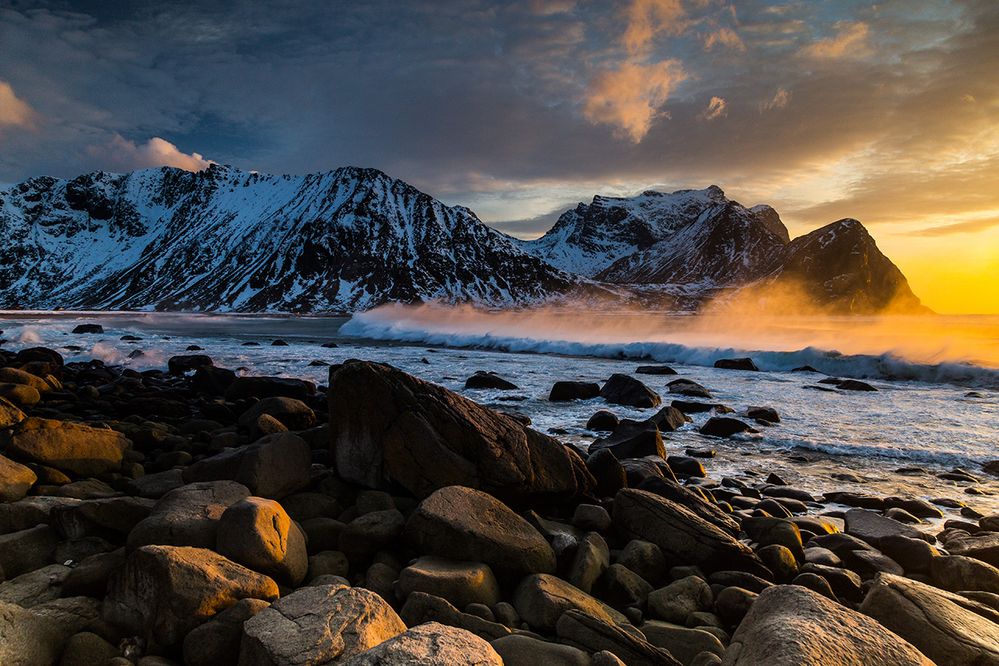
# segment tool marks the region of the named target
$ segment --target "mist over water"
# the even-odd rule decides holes
[[[467,306],[430,305],[386,305],[357,315],[340,330],[344,334],[377,339],[522,352],[552,353],[611,358],[628,358],[706,366],[721,358],[750,355],[763,370],[786,371],[808,364],[825,373],[854,377],[940,382],[999,389],[999,316],[890,315],[873,317],[808,315],[804,316],[775,316],[728,309],[710,308],[703,314],[687,315],[631,310],[601,311],[560,307],[517,311],[489,311]]]

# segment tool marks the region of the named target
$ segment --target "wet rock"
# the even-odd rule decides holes
[[[239,565],[209,550],[199,548],[164,546],[145,546],[132,552],[123,568],[111,578],[103,607],[103,617],[109,623],[143,636],[159,645],[168,646],[178,644],[188,632],[241,599],[250,598],[271,601],[279,596],[277,585],[273,580]]]
[[[168,369],[170,374],[180,376],[192,371],[195,371],[201,368],[214,366],[214,362],[209,356],[205,355],[193,354],[195,355],[182,355],[174,356],[168,359]]]
[[[594,452],[586,458],[586,467],[594,478],[596,483],[594,492],[600,497],[611,497],[619,490],[628,485],[626,470],[611,451],[605,449]]]
[[[451,560],[432,556],[420,558],[402,570],[399,576],[398,591],[400,596],[404,598],[415,592],[422,592],[443,598],[459,608],[464,608],[471,604],[496,605],[500,600],[499,585],[490,567],[482,563]]]
[[[210,366],[202,366],[196,370],[191,380],[191,387],[197,392],[215,396],[220,396],[224,395],[227,389],[232,385],[236,378],[236,374],[232,370]]]
[[[620,420],[614,413],[607,410],[599,410],[590,417],[585,426],[587,430],[602,432],[612,432],[618,425]]]
[[[0,502],[14,502],[25,496],[37,480],[36,474],[29,468],[0,455]]]
[[[279,433],[266,436],[247,446],[226,451],[195,463],[184,471],[184,479],[189,482],[233,480],[246,486],[254,495],[271,499],[280,499],[306,486],[311,481],[311,448],[301,437],[291,433]]]
[[[122,434],[113,430],[94,428],[80,424],[48,419],[28,418],[11,430],[0,436],[0,444],[6,447],[5,454],[9,457],[52,467],[68,473],[80,476],[96,476],[120,468],[124,454],[131,446],[130,441]]]
[[[226,509],[219,519],[217,529],[217,551],[222,555],[257,572],[267,575],[279,582],[293,587],[297,586],[304,580],[308,567],[305,536],[298,524],[294,523],[278,502],[257,497],[248,497],[234,503]]]
[[[558,381],[553,386],[549,395],[549,401],[554,402],[560,402],[576,400],[585,400],[595,398],[600,395],[600,388],[599,384],[591,382],[573,381]]]
[[[762,547],[773,545],[780,545],[790,550],[796,562],[804,562],[804,554],[800,530],[796,524],[788,519],[769,517],[751,517],[742,521],[742,529],[755,541]]]
[[[837,384],[837,389],[849,391],[874,392],[878,390],[868,383],[856,380],[848,379],[849,380],[844,380]]]
[[[590,446],[589,450],[591,454],[605,449],[611,451],[618,460],[651,456],[665,457],[665,450],[660,430],[650,421],[636,421],[624,418],[609,436],[595,441]]]
[[[649,492],[639,490],[625,489],[618,492],[615,498],[613,515],[615,526],[623,538],[645,540],[657,545],[669,561],[700,564],[710,569],[747,568],[751,571],[761,570],[762,566],[749,548],[724,531],[676,503]]]
[[[678,374],[675,370],[668,366],[662,365],[648,365],[644,366],[640,366],[635,370],[635,374],[656,375],[674,375]]]
[[[878,666],[931,666],[931,662],[912,645],[889,631],[878,623],[801,586],[787,585],[770,588],[761,594],[734,634],[723,661],[726,666],[747,666],[761,664],[772,666],[823,666],[827,664]]]
[[[458,486],[450,486],[438,490],[422,501],[407,521],[405,532],[407,540],[418,553],[486,563],[496,571],[514,574],[547,573],[555,570],[555,556],[551,547],[534,527],[492,496],[477,490]]]
[[[941,510],[924,500],[916,498],[888,497],[883,499],[885,508],[900,508],[919,518],[943,518],[944,514]]]
[[[387,666],[391,664],[420,664],[428,666],[503,666],[504,662],[491,645],[481,638],[463,629],[447,626],[434,622],[429,622],[410,629],[344,662],[348,666]]]
[[[519,390],[517,385],[505,379],[494,372],[478,371],[467,379],[464,386],[465,389],[481,389],[504,390]]]
[[[711,393],[702,385],[690,379],[680,379],[671,381],[667,384],[669,393],[683,395],[689,397],[708,399],[712,398]],[[695,413],[684,410],[682,406],[677,404],[678,401],[673,401],[671,405],[686,413]],[[686,403],[696,405],[700,403]]]
[[[746,413],[748,418],[765,421],[772,423],[779,423],[781,420],[777,410],[771,407],[749,406]]]
[[[773,572],[775,579],[780,582],[788,582],[798,575],[798,563],[793,552],[785,546],[777,544],[772,544],[757,549],[756,554],[765,566]]]
[[[907,573],[925,573],[929,571],[933,560],[940,555],[939,551],[925,540],[901,535],[892,535],[879,538],[878,548],[887,556],[898,563]]]
[[[909,642],[938,664],[970,665],[975,664],[999,663],[999,614],[985,606],[959,596],[913,580],[882,573],[876,578],[861,606],[860,611],[880,622],[883,626]]]
[[[214,549],[217,543],[218,522],[227,508],[250,495],[249,490],[241,484],[230,481],[216,481],[190,484],[169,492],[156,502],[148,516],[137,524],[128,536],[128,547],[134,549],[147,544],[186,546]]]
[[[422,498],[444,486],[457,485],[479,488],[509,499],[540,495],[575,495],[590,489],[593,481],[577,453],[556,440],[527,427],[511,417],[489,410],[455,393],[385,365],[356,361],[331,369],[329,389],[331,449],[338,474],[346,480],[371,488],[384,487],[389,479]]]
[[[610,403],[630,406],[640,408],[658,407],[661,403],[661,397],[640,381],[628,375],[617,373],[611,376],[600,390],[600,396]]]
[[[317,390],[313,383],[298,379],[274,377],[249,377],[236,377],[225,390],[225,396],[228,401],[234,401],[246,398],[253,398],[262,399],[270,397],[286,397],[304,401]]]
[[[689,420],[682,411],[671,405],[662,408],[648,420],[656,425],[659,430],[665,432],[671,432],[675,431],[685,424]]]
[[[597,617],[591,616],[576,609],[569,609],[557,620],[556,631],[561,642],[577,647],[591,653],[606,651],[617,657],[630,666],[681,666],[679,662],[666,650],[652,645],[639,632],[631,633],[612,623]]]
[[[752,371],[759,371],[759,369],[751,358],[736,358],[732,359],[719,359],[714,364],[714,368]]]
[[[244,623],[239,663],[246,666],[290,666],[298,664],[342,663],[406,631],[406,625],[381,597],[368,590],[337,585],[324,585],[303,588],[280,600],[255,615]]]
[[[89,323],[87,324],[79,324],[72,329],[72,334],[100,334],[104,333],[103,325]]]
[[[755,430],[741,420],[729,417],[712,417],[700,428],[699,432],[704,435],[720,437],[730,437],[736,434],[747,432],[755,432]]]
[[[703,478],[708,475],[702,463],[694,458],[686,456],[669,456],[666,461],[670,468],[677,477],[692,477]]]
[[[709,412],[713,411],[720,414],[725,413],[732,413],[734,410],[724,405],[715,403],[715,404],[697,402],[693,401],[673,400],[670,405],[685,414],[689,414]]]

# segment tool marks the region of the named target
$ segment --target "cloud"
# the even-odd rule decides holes
[[[724,27],[713,31],[706,36],[704,40],[704,49],[711,50],[717,45],[725,46],[734,50],[742,52],[746,51],[746,45],[738,34],[731,28]]]
[[[627,62],[614,69],[605,71],[594,78],[587,89],[583,111],[589,122],[613,126],[618,134],[625,136],[635,143],[640,142],[648,132],[653,121],[658,117],[668,115],[660,110],[678,84],[688,77],[679,61],[671,59],[665,61],[644,65]]]
[[[4,80],[0,80],[0,128],[7,126],[28,128],[32,128],[36,125],[37,114],[30,106],[16,95],[11,85]]]
[[[761,110],[766,110],[783,109],[787,107],[790,102],[791,97],[791,93],[784,88],[779,88],[776,92],[773,97],[765,101],[761,105]]]
[[[913,235],[922,236],[935,237],[961,233],[973,233],[983,231],[995,227],[999,227],[999,215],[987,218],[970,220],[958,223],[929,227],[912,232]]]
[[[686,12],[680,0],[632,0],[626,12],[627,27],[622,37],[622,43],[630,54],[640,54],[648,48],[660,32],[675,35],[682,33],[688,25]]]
[[[837,59],[845,57],[856,57],[867,53],[867,41],[869,33],[869,26],[863,22],[847,22],[837,24],[838,31],[834,36],[817,41],[804,47],[800,52],[805,56],[817,59]]]
[[[717,96],[712,96],[707,107],[700,115],[701,118],[708,121],[714,120],[727,114],[727,104],[725,99]]]
[[[173,144],[159,137],[154,137],[142,144],[137,144],[116,134],[111,142],[103,146],[92,148],[95,154],[102,155],[118,170],[129,170],[154,167],[169,166],[195,172],[208,168],[213,162],[204,158],[201,154],[194,152],[188,154],[181,151]]]

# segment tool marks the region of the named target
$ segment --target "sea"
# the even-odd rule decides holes
[[[151,313],[143,312],[0,312],[2,347],[9,350],[41,345],[59,350],[68,362],[93,359],[138,370],[165,368],[168,359],[196,344],[219,365],[247,374],[298,377],[326,385],[330,368],[312,362],[339,363],[351,358],[385,362],[497,410],[527,415],[535,428],[585,449],[598,435],[584,426],[598,409],[610,409],[622,418],[645,419],[656,411],[606,404],[601,398],[557,404],[547,400],[553,382],[563,380],[603,381],[616,372],[633,375],[670,402],[667,384],[674,376],[634,374],[639,365],[665,364],[709,389],[715,402],[732,408],[737,416],[751,406],[771,406],[780,413],[780,424],[756,427],[759,432],[721,440],[697,432],[710,414],[692,414],[693,422],[664,437],[669,455],[684,455],[688,449],[715,450],[715,457],[703,461],[711,478],[731,476],[758,483],[774,471],[790,484],[817,494],[833,491],[957,500],[984,514],[999,514],[999,480],[982,471],[982,462],[999,459],[999,316],[819,317],[698,316],[645,311],[568,308],[492,311],[468,307],[388,305],[351,316],[319,316]],[[511,391],[464,389],[465,379],[479,370],[498,373],[519,387]],[[821,380],[831,377],[860,379],[876,387],[876,392],[841,391]],[[759,372],[713,368],[718,359],[751,357]],[[974,484],[945,480],[937,476],[956,467],[970,472],[982,481]],[[104,334],[72,334],[80,323],[101,323]]]

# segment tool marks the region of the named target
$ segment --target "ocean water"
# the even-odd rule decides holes
[[[556,431],[559,438],[586,447],[596,436],[584,428],[588,417],[598,409],[609,408],[622,417],[644,419],[655,411],[606,405],[602,399],[551,404],[546,397],[557,380],[603,381],[613,373],[633,374],[639,364],[665,363],[711,390],[714,400],[742,413],[749,406],[773,406],[782,417],[780,425],[759,428],[760,433],[723,440],[700,435],[696,430],[710,415],[693,415],[694,422],[665,438],[669,454],[682,454],[688,447],[716,449],[718,457],[704,461],[710,475],[761,478],[775,470],[794,485],[816,493],[837,490],[962,500],[983,513],[999,513],[999,481],[980,471],[980,464],[999,457],[999,318],[939,318],[896,321],[854,319],[771,322],[717,318],[678,317],[657,313],[560,311],[494,314],[456,307],[379,308],[351,318],[123,313],[0,313],[4,349],[43,345],[59,349],[69,361],[93,358],[139,370],[165,367],[167,359],[196,343],[220,365],[248,373],[303,377],[325,385],[329,369],[309,365],[314,359],[336,364],[351,357],[386,362],[494,408],[528,415],[540,431]],[[465,379],[477,370],[495,371],[520,387],[517,391],[464,390]],[[865,379],[879,390],[873,393],[815,389],[826,375]],[[935,475],[955,467],[968,469],[983,479],[976,495],[967,494],[968,485],[940,479]],[[711,368],[718,358],[751,356],[762,369],[758,373]],[[672,376],[635,375],[669,402],[666,385]],[[72,335],[72,328],[83,321],[103,324],[103,335]],[[898,468],[918,466],[925,472],[913,476],[896,474]],[[791,372],[805,364],[822,372]],[[143,337],[139,342],[120,341],[125,334]],[[274,339],[284,339],[289,346],[269,346]],[[321,348],[323,342],[337,342],[337,348]],[[144,356],[127,358],[137,348]]]

